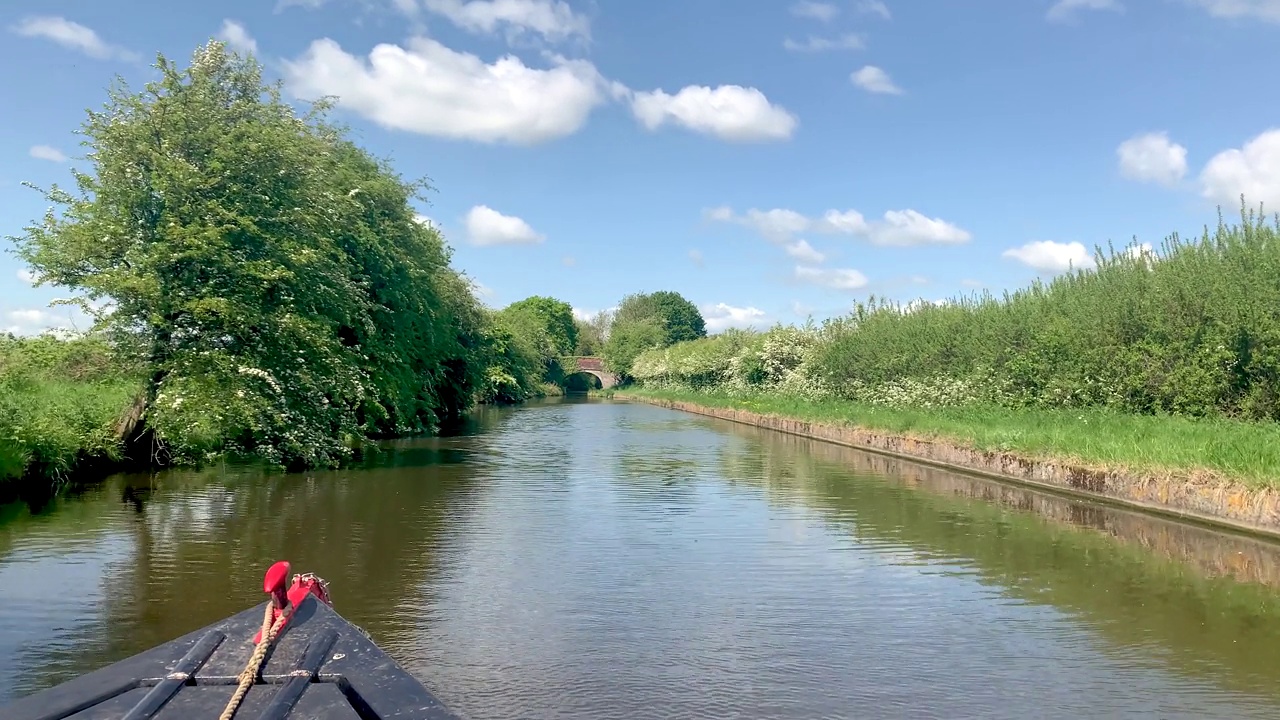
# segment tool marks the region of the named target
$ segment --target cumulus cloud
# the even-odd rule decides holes
[[[384,127],[433,136],[490,143],[503,142],[528,145],[560,138],[579,131],[594,108],[606,101],[610,86],[589,61],[554,58],[550,69],[528,67],[517,57],[508,55],[488,64],[475,55],[455,51],[434,40],[418,37],[407,40],[407,47],[380,43],[370,52],[367,60],[346,53],[337,42],[327,38],[314,41],[300,58],[283,63],[288,85],[296,97],[312,99],[327,95],[337,96],[339,105]]]
[[[833,50],[858,50],[866,47],[863,37],[855,33],[847,33],[834,38],[815,37],[811,35],[803,42],[793,40],[789,37],[784,39],[783,47],[788,50],[796,52],[819,52]]]
[[[857,11],[864,14],[869,14],[876,15],[888,21],[892,17],[889,9],[882,0],[860,0],[855,6]]]
[[[468,240],[474,245],[481,246],[538,244],[545,240],[545,236],[537,232],[525,221],[518,217],[505,215],[484,205],[479,205],[471,208],[467,214],[464,222]]]
[[[772,103],[758,88],[733,85],[722,85],[715,88],[690,85],[671,95],[660,89],[633,93],[632,98],[632,111],[637,120],[648,130],[653,131],[669,123],[681,126],[692,131],[730,141],[745,142],[783,140],[790,138],[798,125],[798,118],[784,108]]]
[[[576,265],[576,258],[570,255],[566,255],[561,260],[562,264],[567,267],[572,267]]]
[[[67,331],[73,328],[73,324],[69,315],[63,315],[46,310],[30,308],[7,311],[3,316],[7,322],[6,326],[0,327],[0,332],[6,332],[21,336],[37,335],[49,331]]]
[[[868,283],[866,276],[856,269],[831,269],[802,265],[797,265],[794,269],[794,275],[795,279],[805,283],[840,290],[856,290],[864,288]]]
[[[879,94],[901,95],[904,91],[896,85],[885,71],[877,66],[867,65],[851,74],[850,78],[854,85],[868,92]]]
[[[691,262],[696,266],[700,268],[704,267],[705,263],[703,253],[697,249],[692,249],[688,251],[688,256]]]
[[[1053,241],[1033,241],[1019,247],[1008,249],[1002,253],[1002,257],[1013,259],[1039,272],[1050,273],[1060,273],[1072,269],[1085,269],[1094,267],[1095,263],[1092,252],[1079,242],[1062,243]]]
[[[34,284],[38,278],[35,272],[28,268],[24,268],[17,271],[16,275],[19,280],[27,284]]]
[[[1187,148],[1171,141],[1166,132],[1150,132],[1127,139],[1118,146],[1116,151],[1121,175],[1134,181],[1155,183],[1167,186],[1175,186],[1187,173]]]
[[[1203,197],[1222,205],[1229,210],[1238,206],[1242,193],[1247,204],[1257,207],[1258,202],[1273,210],[1280,207],[1280,128],[1273,128],[1262,133],[1245,143],[1242,147],[1223,151],[1212,157],[1199,174]]]
[[[59,163],[67,162],[68,157],[58,149],[47,145],[37,145],[29,148],[29,155],[34,158]]]
[[[553,42],[575,37],[588,38],[590,34],[590,22],[588,18],[575,12],[567,3],[559,0],[423,0],[423,6],[430,12],[444,17],[457,26],[473,33],[491,34],[503,29],[513,35],[533,33]]]
[[[1124,7],[1116,0],[1058,0],[1047,12],[1046,16],[1050,21],[1061,22],[1071,20],[1082,10],[1105,11],[1121,11]]]
[[[792,5],[790,10],[793,15],[803,18],[816,20],[822,22],[829,22],[835,19],[839,13],[839,9],[836,5],[826,2],[816,2],[812,0],[800,0]]]
[[[30,16],[25,18],[11,29],[21,36],[43,38],[97,59],[115,59],[131,61],[138,59],[138,55],[126,49],[107,43],[95,31],[88,27],[59,16]]]
[[[1280,23],[1280,0],[1187,0],[1188,2],[1205,10],[1212,16],[1225,19],[1254,18],[1270,22]]]
[[[258,51],[257,43],[242,24],[234,20],[224,19],[222,26],[217,37],[233,49],[242,53],[251,53],[256,55]]]
[[[812,264],[818,264],[825,261],[825,255],[814,248],[805,239],[800,239],[785,245],[785,251],[789,256],[801,262]]]
[[[869,221],[857,210],[828,210],[822,216],[811,218],[791,209],[749,210],[741,216],[728,207],[719,207],[706,211],[706,217],[710,220],[740,224],[750,228],[772,243],[783,244],[791,242],[794,235],[806,232],[834,235],[847,235],[860,237],[877,246],[953,245],[967,243],[972,237],[969,232],[950,222],[937,218],[931,218],[913,209],[887,211],[881,220]]]
[[[767,316],[767,312],[751,306],[745,307],[737,307],[724,303],[719,303],[712,305],[703,305],[699,309],[704,318],[707,329],[709,333],[719,332],[729,328],[748,328],[762,324]]]

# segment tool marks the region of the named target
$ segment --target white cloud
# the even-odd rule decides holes
[[[1222,205],[1229,211],[1239,207],[1241,194],[1249,205],[1255,207],[1260,203],[1273,210],[1280,208],[1280,128],[1273,128],[1258,135],[1247,142],[1241,147],[1223,151],[1212,157],[1199,174],[1203,197]]]
[[[600,313],[611,314],[618,310],[616,305],[599,311],[583,309],[576,307],[572,307],[572,313],[575,318],[581,321],[588,322],[594,320]]]
[[[954,224],[938,218],[930,218],[913,209],[886,211],[882,220],[868,221],[856,210],[828,210],[820,218],[810,218],[791,209],[748,210],[745,215],[736,215],[731,208],[721,207],[705,212],[708,219],[739,224],[750,227],[767,240],[779,244],[789,243],[794,235],[804,232],[859,236],[878,246],[911,246],[932,244],[949,245],[967,243],[972,237],[970,233]]]
[[[474,33],[491,34],[503,28],[515,35],[526,32],[536,33],[548,41],[559,41],[574,37],[588,38],[590,34],[590,22],[588,18],[575,12],[567,3],[559,0],[423,0],[423,4],[428,11],[446,18],[459,27]]]
[[[794,277],[802,282],[839,290],[856,290],[865,287],[868,283],[866,276],[854,269],[828,269],[799,265],[794,268]]]
[[[28,268],[18,269],[16,274],[19,280],[28,284],[34,284],[38,278],[35,272]]]
[[[505,215],[484,205],[471,207],[465,218],[465,226],[468,239],[473,245],[481,246],[536,244],[545,241],[545,236],[535,231],[529,224],[519,217]]]
[[[873,244],[884,246],[912,246],[926,244],[953,245],[966,243],[972,238],[970,233],[952,224],[940,219],[928,217],[914,210],[909,209],[904,211],[889,211],[885,213],[883,221],[871,224],[867,235]]]
[[[1280,23],[1280,0],[1187,0],[1192,4],[1196,5],[1207,11],[1211,16],[1228,19],[1246,18],[1251,17],[1266,21]]]
[[[567,255],[562,258],[562,264],[567,267],[572,267],[576,265],[576,258],[569,255]]]
[[[439,229],[439,224],[432,218],[423,214],[414,214],[413,220],[419,224],[428,227]]]
[[[45,38],[65,47],[76,50],[96,59],[118,59],[130,61],[138,59],[137,54],[106,42],[92,29],[59,16],[31,16],[24,19],[11,29],[21,36]]]
[[[839,9],[835,4],[824,2],[816,2],[812,0],[800,0],[792,5],[790,10],[793,15],[826,23],[832,21],[839,13]]]
[[[454,51],[433,40],[419,37],[408,40],[407,47],[379,43],[370,53],[367,61],[344,52],[338,43],[328,38],[314,41],[299,59],[283,63],[289,87],[296,96],[306,98],[335,94],[338,104],[382,126],[426,135],[491,143],[535,144],[577,133],[594,108],[605,101],[608,84],[589,61],[554,58],[551,69],[530,68],[512,54],[487,64],[473,54]]]
[[[808,316],[813,312],[813,308],[799,301],[792,300],[791,305],[791,311],[794,315],[802,317]]]
[[[1116,0],[1059,0],[1046,12],[1046,17],[1052,21],[1062,22],[1074,18],[1077,12],[1083,10],[1106,11],[1123,11],[1123,6]]]
[[[1152,261],[1158,260],[1158,256],[1155,255],[1153,247],[1150,243],[1136,243],[1128,246],[1121,251],[1120,255],[1126,255],[1135,259],[1144,259]]]
[[[979,288],[984,287],[984,284],[980,281],[972,279],[961,279],[961,285],[972,288]]]
[[[867,65],[851,74],[850,79],[857,86],[869,92],[879,94],[891,94],[896,95],[903,94],[903,90],[897,86],[883,69],[871,65]]]
[[[865,48],[865,41],[861,36],[855,33],[847,33],[834,38],[823,38],[810,35],[804,42],[795,41],[788,37],[784,40],[783,45],[785,49],[797,52],[819,52],[831,50],[856,50]]]
[[[631,110],[637,119],[646,129],[653,131],[668,123],[677,124],[695,132],[715,136],[723,140],[743,142],[777,140],[784,140],[791,137],[799,120],[783,107],[771,103],[761,91],[755,88],[735,85],[724,85],[714,88],[690,85],[671,95],[661,90],[633,93]]]
[[[242,24],[234,20],[224,19],[222,26],[217,37],[233,49],[242,53],[251,53],[256,55],[258,51],[257,43]]]
[[[1116,152],[1121,176],[1140,182],[1150,182],[1168,186],[1175,186],[1187,173],[1187,149],[1179,144],[1171,142],[1166,132],[1150,132],[1127,139],[1118,146]]]
[[[21,336],[36,335],[46,331],[68,330],[73,326],[69,315],[60,315],[47,310],[35,309],[19,309],[9,311],[3,315],[11,323],[1,331]]]
[[[1080,242],[1063,243],[1052,241],[1032,241],[1020,247],[1008,249],[1002,253],[1002,257],[1013,259],[1039,272],[1052,273],[1060,273],[1072,268],[1079,269],[1091,268],[1095,264],[1092,253]]]
[[[814,248],[805,239],[799,239],[785,246],[786,253],[791,257],[801,262],[812,264],[818,264],[824,262],[826,256]]]
[[[699,308],[704,319],[709,333],[719,332],[731,327],[738,328],[747,328],[759,325],[767,317],[767,313],[755,307],[737,307],[722,303],[711,305],[704,305]]]
[[[860,13],[877,15],[884,19],[888,20],[892,17],[889,9],[882,0],[861,0],[857,3],[856,8]]]
[[[34,158],[59,163],[67,162],[68,157],[58,149],[47,145],[37,145],[29,148],[29,155]]]
[[[705,263],[703,253],[697,249],[691,249],[688,253],[688,257],[694,265],[700,268],[704,267]]]

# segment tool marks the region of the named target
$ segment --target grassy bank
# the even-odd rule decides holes
[[[21,339],[0,335],[0,495],[18,492],[20,484],[46,486],[63,483],[74,473],[95,464],[117,460],[120,455],[118,424],[142,388],[141,377],[116,363],[105,344],[89,339],[66,341],[50,337]]]
[[[1136,415],[1097,409],[1016,409],[994,406],[971,405],[914,409],[862,404],[837,399],[811,400],[763,393],[742,395],[717,392],[631,388],[618,391],[618,396],[685,402],[716,408],[738,409],[802,420],[947,441],[981,450],[1009,452],[1034,460],[1066,462],[1099,469],[1120,470],[1142,475],[1203,477],[1236,481],[1250,488],[1280,488],[1280,425],[1217,419],[1196,419],[1178,416]]]

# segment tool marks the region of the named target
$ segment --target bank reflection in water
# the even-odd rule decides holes
[[[577,398],[517,409],[483,409],[443,437],[396,441],[347,470],[293,475],[227,468],[116,478],[82,497],[56,502],[38,517],[0,519],[0,672],[17,684],[0,688],[0,702],[141,650],[261,601],[262,570],[280,557],[330,580],[337,607],[462,714],[488,718],[740,717],[1104,717],[1128,712],[1166,717],[1275,717],[1280,701],[1280,555],[1273,545],[720,421],[645,406]]]
[[[743,440],[726,446],[721,456],[724,476],[760,486],[774,502],[801,503],[822,513],[836,527],[863,542],[905,545],[933,561],[953,559],[1013,600],[1048,605],[1078,616],[1117,647],[1153,647],[1164,662],[1191,675],[1208,676],[1245,691],[1280,695],[1280,547],[1272,542],[946,470],[922,464],[710,418],[707,426]]]

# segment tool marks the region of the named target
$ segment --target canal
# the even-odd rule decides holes
[[[335,605],[461,715],[473,718],[1216,718],[1280,718],[1280,553],[1275,545],[747,427],[639,404],[567,398],[518,409],[482,409],[451,436],[400,441],[347,471],[286,475],[239,467],[119,477],[31,514],[24,505],[0,510],[0,704],[114,661],[258,603],[262,571],[277,558],[329,579]]]

